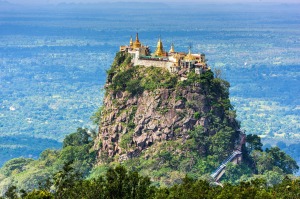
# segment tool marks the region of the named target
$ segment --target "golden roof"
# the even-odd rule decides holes
[[[172,42],[171,48],[169,52],[170,53],[174,53],[175,52],[174,48],[174,44]]]
[[[141,46],[141,44],[138,37],[138,33],[136,33],[136,39],[133,44],[133,48],[140,48]]]
[[[191,54],[191,50],[189,48],[189,52],[184,58],[185,61],[191,61],[196,60],[196,57]]]
[[[163,56],[164,52],[163,49],[163,45],[160,37],[157,44],[157,46],[156,50],[154,54],[157,56]]]
[[[180,54],[176,53],[177,54],[173,54],[173,56],[176,61],[176,62],[180,60],[181,57]]]

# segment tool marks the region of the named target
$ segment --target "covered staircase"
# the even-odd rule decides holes
[[[227,159],[223,161],[219,167],[211,174],[211,177],[216,181],[214,182],[218,182],[221,177],[222,177],[225,172],[225,169],[227,165],[229,162],[233,162],[237,164],[241,159],[241,153],[242,155],[241,151],[237,150],[235,150]]]

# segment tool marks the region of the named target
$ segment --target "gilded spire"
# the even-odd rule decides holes
[[[160,36],[159,39],[157,43],[157,47],[155,53],[153,53],[157,56],[163,56],[164,52],[163,50],[163,46]]]
[[[191,55],[191,47],[189,47],[189,51],[188,55]]]
[[[191,53],[191,47],[189,47],[189,53],[185,56],[184,60],[187,61],[191,61],[196,59]]]
[[[130,47],[134,46],[133,45],[132,35],[130,38]]]
[[[172,42],[171,48],[169,52],[170,53],[174,53],[175,52],[174,48],[174,44]]]
[[[138,37],[138,33],[136,33],[136,39],[133,44],[133,48],[140,48],[141,46],[141,44]]]

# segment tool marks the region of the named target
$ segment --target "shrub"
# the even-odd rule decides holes
[[[200,119],[201,115],[200,112],[195,112],[194,115],[195,120],[196,119]]]
[[[128,148],[128,144],[129,146],[132,141],[133,135],[133,131],[129,131],[128,133],[124,134],[121,138],[120,146],[124,149],[128,149],[129,147]]]

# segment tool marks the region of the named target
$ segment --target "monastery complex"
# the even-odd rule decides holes
[[[192,54],[190,48],[188,53],[180,52],[176,52],[173,43],[170,49],[167,53],[163,48],[163,44],[160,38],[159,38],[155,52],[151,53],[149,46],[143,46],[139,40],[138,34],[137,32],[135,41],[133,42],[132,38],[130,38],[129,46],[120,46],[120,51],[129,53],[132,57],[132,62],[135,66],[138,65],[142,65],[146,67],[154,66],[155,67],[163,67],[167,69],[172,73],[176,73],[181,74],[194,70],[196,74],[200,74],[210,69],[207,65],[205,58],[205,54]]]

